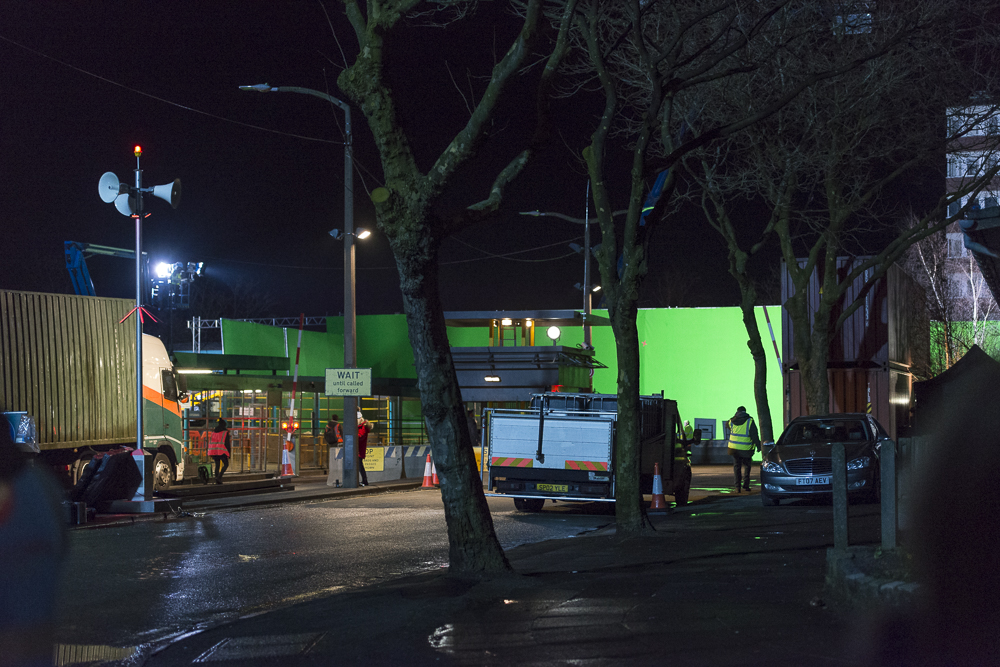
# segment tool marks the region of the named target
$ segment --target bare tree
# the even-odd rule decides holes
[[[358,44],[351,64],[338,76],[338,86],[363,110],[379,152],[385,185],[374,198],[378,223],[388,238],[399,274],[410,341],[414,352],[423,413],[440,480],[449,540],[451,573],[479,576],[511,569],[496,538],[480,480],[477,473],[462,400],[448,342],[438,283],[438,252],[442,239],[476,222],[487,219],[499,206],[506,186],[520,173],[544,137],[547,126],[548,91],[562,55],[574,0],[556,4],[555,9],[564,16],[546,45],[549,54],[536,76],[538,129],[532,137],[507,147],[506,164],[487,164],[484,169],[494,182],[483,197],[466,202],[458,214],[445,214],[441,207],[442,195],[450,182],[478,168],[471,160],[479,146],[490,138],[491,123],[513,80],[530,60],[532,46],[539,46],[543,0],[529,0],[524,4],[522,20],[481,91],[478,102],[468,101],[471,111],[466,121],[457,125],[452,138],[427,170],[420,167],[414,148],[428,149],[424,128],[408,126],[400,120],[399,104],[389,80],[402,75],[403,60],[389,60],[387,54],[405,38],[399,33],[408,20],[448,24],[471,17],[477,3],[460,1],[424,2],[417,0],[342,0]],[[426,40],[428,52],[434,53],[435,40]],[[446,127],[449,119],[440,115],[439,126]]]
[[[969,3],[912,3],[901,9],[879,4],[879,12],[835,16],[828,47],[785,52],[789,57],[763,82],[761,69],[747,74],[739,84],[713,90],[706,107],[712,109],[755,104],[764,83],[778,90],[795,86],[804,71],[835,67],[845,56],[870,54],[889,36],[906,33],[907,39],[891,41],[893,47],[839,77],[819,81],[774,115],[688,164],[706,189],[707,214],[730,246],[731,271],[744,272],[746,263],[769,240],[777,240],[795,293],[783,304],[793,324],[794,344],[810,414],[829,411],[828,362],[831,338],[864,301],[874,285],[913,243],[939,230],[962,214],[943,216],[949,205],[986,187],[996,173],[996,162],[981,161],[955,192],[944,193],[923,207],[914,225],[903,225],[887,192],[930,169],[939,171],[951,146],[984,118],[982,109],[943,130],[945,109],[989,82],[989,71],[967,69],[970,50],[992,51],[993,43],[968,25],[977,23]],[[725,211],[735,195],[766,200],[772,213],[747,240],[739,241]],[[810,302],[808,284],[817,274],[820,287],[817,302]],[[854,257],[846,270],[838,270],[838,257]],[[753,290],[739,278],[745,305]],[[848,299],[848,292],[861,279],[865,286]]]
[[[757,2],[695,0],[682,2],[646,0],[613,1],[581,0],[576,25],[580,60],[572,61],[581,88],[598,90],[604,105],[583,156],[587,165],[602,239],[597,255],[604,294],[617,345],[619,426],[616,445],[616,522],[620,535],[639,533],[648,527],[639,495],[639,361],[636,323],[637,301],[647,270],[646,250],[650,231],[662,223],[676,193],[676,168],[684,155],[730,136],[772,115],[812,84],[851,69],[903,40],[914,28],[908,13],[898,20],[894,31],[881,34],[866,51],[848,52],[821,67],[797,68],[786,86],[764,88],[751,105],[729,105],[730,116],[701,119],[703,91],[755,71],[772,77],[795,44],[816,48],[830,41],[832,20],[826,4],[780,0]],[[615,139],[626,143],[631,155],[630,177],[622,192],[616,192],[608,173],[608,155]],[[617,204],[628,203],[628,213],[618,226],[611,214]],[[643,198],[648,189],[657,196]]]

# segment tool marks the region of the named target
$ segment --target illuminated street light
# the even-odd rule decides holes
[[[329,235],[335,239],[340,240],[349,235],[361,240],[366,239],[371,236],[371,231],[364,228],[359,228],[354,232],[345,232],[338,228],[330,230]]]

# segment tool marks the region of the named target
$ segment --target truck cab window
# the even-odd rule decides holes
[[[165,400],[172,401],[178,400],[178,391],[174,375],[169,369],[161,369],[161,381],[163,396]]]

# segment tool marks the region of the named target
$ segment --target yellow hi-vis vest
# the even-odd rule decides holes
[[[750,434],[750,428],[753,423],[752,416],[740,425],[734,425],[730,419],[729,426],[730,432],[728,440],[728,448],[747,451],[752,451],[754,447]]]

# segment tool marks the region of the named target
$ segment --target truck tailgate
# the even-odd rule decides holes
[[[542,432],[542,451],[544,462],[537,460],[539,433],[539,419],[537,415],[500,415],[494,414],[491,421],[490,436],[490,465],[500,467],[595,471],[610,471],[613,436],[613,418],[580,419],[549,415],[545,417]]]

